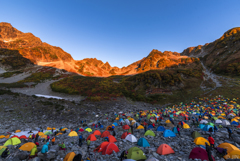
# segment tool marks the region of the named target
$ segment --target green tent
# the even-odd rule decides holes
[[[147,130],[144,135],[144,136],[148,136],[148,135],[156,137],[154,136],[156,136],[154,132],[150,130]]]
[[[52,132],[48,131],[47,131],[43,134],[47,135],[54,134]]]
[[[214,124],[210,122],[206,124],[209,125],[210,125],[214,127],[215,124]]]
[[[5,146],[12,145],[16,145],[21,143],[21,140],[15,137],[13,138],[12,138],[6,141],[4,145]]]
[[[148,113],[147,119],[150,119],[151,115],[149,114]]]
[[[0,151],[0,157],[2,154],[6,149],[7,148],[2,148]]]
[[[215,117],[211,117],[215,120],[219,119],[216,117]]]
[[[193,139],[197,138],[198,137],[202,137],[200,133],[196,131],[194,131],[194,133],[193,131],[191,135]]]
[[[143,160],[147,159],[145,155],[142,150],[137,147],[133,147],[129,149],[128,150],[127,159],[139,160],[143,159]]]

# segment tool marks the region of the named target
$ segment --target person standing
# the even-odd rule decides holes
[[[181,136],[180,133],[180,129],[178,125],[177,124],[177,129],[179,136]]]
[[[229,140],[231,137],[233,139],[231,135],[232,135],[232,130],[228,127],[226,127],[228,131],[229,136]]]
[[[208,156],[209,161],[213,161],[211,152],[211,148],[206,141],[205,145],[206,143],[206,149]]]
[[[215,140],[210,136],[212,135],[209,135],[208,140],[210,144],[211,148],[215,148],[214,147]]]

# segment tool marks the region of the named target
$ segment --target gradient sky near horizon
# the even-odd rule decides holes
[[[119,67],[126,66],[145,57],[150,53],[152,49],[157,49],[161,51],[172,51],[181,52],[188,47],[192,46],[203,45],[214,40],[219,38],[225,32],[234,27],[240,27],[240,0],[233,0],[229,1],[223,0],[144,0],[0,0],[0,22],[9,22],[14,27],[23,32],[30,32],[41,39],[42,41],[61,48],[72,55],[75,60],[87,58],[96,58],[104,62],[108,61],[110,65]]]

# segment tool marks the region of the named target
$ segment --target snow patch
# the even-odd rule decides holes
[[[49,98],[62,99],[63,99],[63,98],[55,96],[43,95],[39,94],[35,94],[35,96],[40,97]]]

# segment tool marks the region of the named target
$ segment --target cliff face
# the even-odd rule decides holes
[[[206,44],[203,46],[192,47],[188,48],[181,53],[181,55],[185,55],[193,57],[198,57],[202,58],[203,63],[214,72],[219,74],[228,75],[240,75],[240,29],[239,27],[228,30],[227,32],[226,32],[218,39],[213,42]]]

